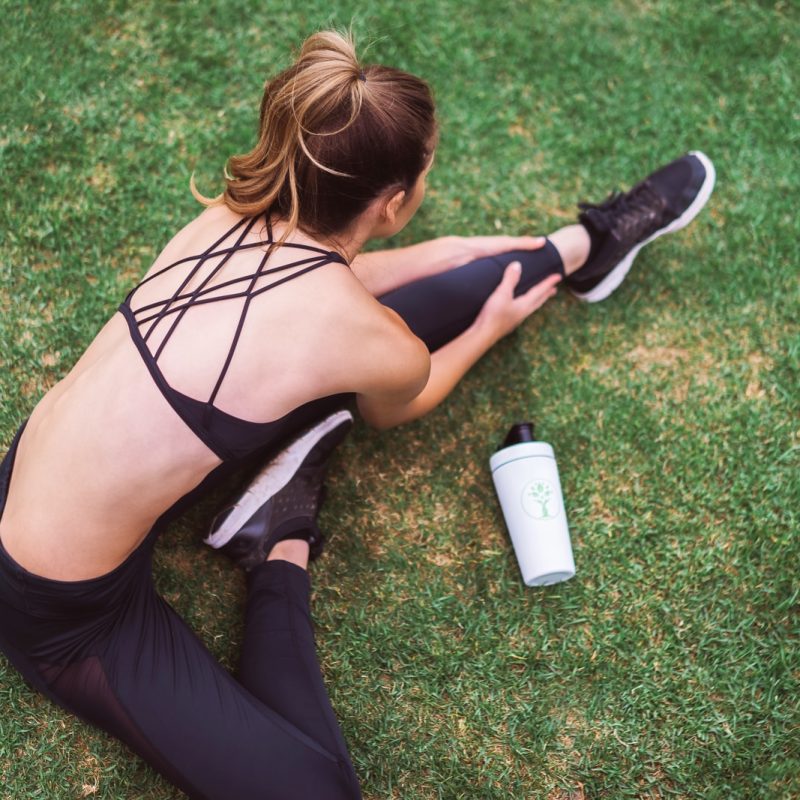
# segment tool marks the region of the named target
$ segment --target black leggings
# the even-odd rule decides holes
[[[223,668],[177,614],[155,591],[151,570],[153,545],[165,524],[230,470],[227,463],[160,519],[139,547],[115,570],[95,579],[65,582],[32,575],[14,561],[0,544],[0,648],[29,682],[61,706],[116,736],[192,798],[288,800],[358,798],[362,795],[344,741],[326,693],[316,655],[309,605],[309,578],[304,569],[282,560],[267,562],[248,574],[245,635],[238,678]],[[404,286],[380,299],[398,312],[431,349],[436,349],[467,328],[513,258],[523,261],[520,292],[563,268],[556,250],[549,242],[544,249],[486,259]],[[0,517],[5,503],[22,425],[0,467]],[[298,425],[306,425],[309,417],[298,409]]]

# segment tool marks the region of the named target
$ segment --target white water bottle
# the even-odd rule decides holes
[[[502,446],[490,459],[493,480],[524,581],[527,586],[544,586],[564,581],[574,576],[575,567],[559,477],[553,449],[549,443],[534,441],[534,427],[531,422],[514,424]]]

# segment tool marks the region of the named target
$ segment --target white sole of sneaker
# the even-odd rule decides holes
[[[236,502],[220,526],[205,538],[204,542],[217,550],[227,544],[256,511],[287,484],[295,474],[313,447],[326,435],[344,423],[354,419],[350,411],[342,410],[327,418],[294,441],[260,471],[242,495]]]
[[[706,171],[706,176],[695,199],[680,217],[676,218],[672,223],[657,231],[648,238],[634,247],[607,275],[603,280],[588,292],[584,293],[572,292],[577,298],[586,302],[598,302],[604,300],[620,286],[629,271],[636,256],[643,247],[662,235],[679,230],[689,224],[706,204],[713,190],[716,176],[715,169],[710,159],[703,153],[699,151],[690,151],[690,155],[695,156],[703,165]]]

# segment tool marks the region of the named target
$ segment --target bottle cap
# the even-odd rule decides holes
[[[531,442],[535,441],[534,433],[535,427],[533,422],[526,421],[514,424],[509,431],[501,447],[502,448],[517,444]]]

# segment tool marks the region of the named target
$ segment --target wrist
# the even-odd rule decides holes
[[[439,237],[438,242],[441,255],[441,262],[442,271],[452,269],[465,263],[465,251],[467,247],[464,237],[456,235],[446,235],[448,236]],[[469,256],[466,256],[466,260],[469,260]]]
[[[502,338],[503,334],[499,327],[486,317],[479,315],[467,330],[473,337],[482,342],[486,350],[490,348]]]

